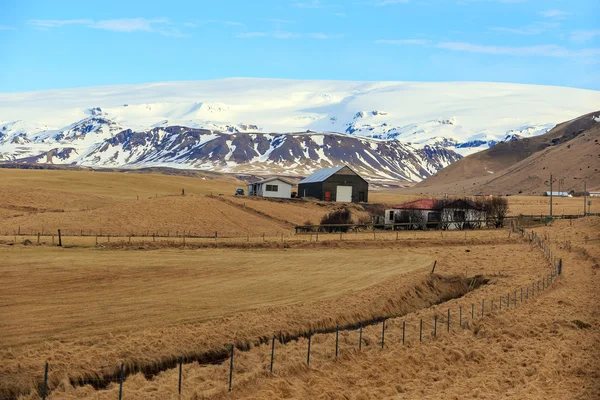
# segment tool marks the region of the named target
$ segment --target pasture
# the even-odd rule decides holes
[[[519,398],[563,398],[570,393],[579,398],[591,398],[600,391],[594,376],[600,322],[592,310],[597,306],[599,217],[559,222],[534,228],[565,261],[565,275],[550,290],[504,314],[487,304],[486,316],[470,319],[468,328],[458,325],[455,313],[451,331],[434,341],[431,332],[433,315],[445,315],[446,309],[466,310],[485,299],[499,299],[516,287],[523,287],[543,278],[550,265],[538,248],[507,230],[366,232],[335,234],[294,234],[293,225],[316,221],[338,205],[299,201],[270,201],[231,196],[235,188],[244,184],[233,176],[209,174],[190,177],[111,172],[0,170],[0,337],[0,398],[37,398],[45,362],[49,362],[50,399],[116,398],[119,364],[126,365],[125,398],[148,399],[178,398],[176,359],[184,356],[182,398],[313,398],[324,392],[330,397],[367,398],[398,397],[414,398],[463,397],[495,398],[509,391]],[[512,214],[547,214],[548,198],[508,197]],[[388,317],[385,352],[379,346],[382,325],[364,326],[364,348],[358,353],[356,324]],[[371,200],[394,204],[418,198],[396,189],[374,189]],[[235,391],[227,392],[227,353],[232,342],[237,347]],[[576,213],[583,198],[555,199],[554,213]],[[267,372],[271,337],[280,337],[275,376]],[[307,332],[314,332],[314,362],[308,369],[305,365]],[[335,329],[342,325],[340,360],[332,364]],[[419,318],[426,318],[426,341],[417,343]],[[58,228],[64,233],[62,249],[51,240]],[[400,336],[402,321],[409,321],[406,347]],[[360,206],[351,206],[354,219],[367,214]],[[475,276],[482,277],[483,286],[470,287]],[[579,329],[573,320],[588,322],[591,328]],[[514,367],[519,371],[507,378],[501,371]],[[370,370],[379,372],[378,379],[368,379]]]

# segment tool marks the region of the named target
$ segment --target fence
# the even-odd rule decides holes
[[[432,239],[459,240],[478,238],[500,238],[506,236],[506,230],[494,229],[485,229],[474,231],[460,230],[440,231],[397,231],[383,230],[344,232],[316,232],[296,234],[290,231],[286,232],[254,234],[242,233],[225,235],[215,231],[212,235],[195,234],[191,233],[159,234],[154,233],[137,235],[131,234],[98,234],[78,231],[74,232],[61,230],[60,239],[58,233],[53,234],[37,232],[5,234],[0,239],[16,244],[28,241],[27,244],[50,245],[57,245],[60,241],[62,245],[96,246],[107,245],[157,245],[180,246],[209,245],[230,243],[239,245],[264,243],[272,245],[276,243],[297,242],[354,241],[360,242],[375,241],[426,240]]]
[[[361,351],[366,347],[386,349],[386,333],[394,333],[401,337],[400,343],[422,343],[428,340],[434,340],[439,336],[452,333],[459,329],[467,328],[475,321],[493,312],[501,312],[516,308],[548,290],[562,273],[563,265],[562,259],[556,257],[547,242],[534,232],[528,232],[519,226],[516,221],[510,224],[511,231],[542,250],[546,259],[550,262],[550,268],[542,275],[524,285],[514,288],[495,298],[482,298],[480,302],[463,303],[449,307],[442,313],[435,312],[427,317],[407,319],[400,315],[391,315],[378,319],[360,322],[345,326],[337,326],[317,331],[308,331],[295,337],[274,336],[262,342],[270,344],[270,359],[262,361],[268,365],[268,370],[273,374],[277,359],[277,341],[281,346],[303,337],[307,339],[306,358],[306,365],[310,367],[312,338],[316,334],[335,335],[335,360],[340,356],[339,335],[341,331],[354,332],[357,336],[355,350]],[[235,344],[231,344],[226,352],[220,353],[215,350],[213,359],[195,360],[204,365],[228,362],[228,375],[226,384],[227,390],[232,391],[234,387]],[[70,381],[74,384],[91,384],[97,388],[102,388],[111,383],[119,384],[119,400],[123,395],[123,381],[128,374],[135,371],[127,371],[123,362],[117,373],[111,377],[100,379],[84,379],[80,381]],[[177,390],[180,395],[183,389],[183,364],[191,361],[180,356],[172,367],[178,368]],[[376,343],[364,340],[363,329],[381,325],[380,335]],[[44,370],[44,381],[39,385],[41,398],[45,400],[48,392],[48,374],[51,366],[46,362]],[[237,350],[248,351],[246,347]],[[418,329],[418,341],[416,333]]]

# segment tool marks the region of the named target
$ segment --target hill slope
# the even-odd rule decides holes
[[[533,138],[528,138],[499,144],[488,150],[464,158],[417,185],[412,189],[417,192],[474,193],[539,194],[549,189],[549,179],[552,172],[555,184],[553,190],[558,190],[559,181],[562,180],[560,189],[566,191],[583,191],[583,180],[588,181],[588,189],[600,187],[600,112],[595,112],[561,124],[546,134]]]

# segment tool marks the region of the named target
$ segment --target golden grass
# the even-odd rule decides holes
[[[457,299],[386,321],[386,350],[380,348],[381,324],[363,329],[363,351],[357,352],[358,330],[340,331],[340,359],[335,363],[335,334],[314,334],[311,347],[311,368],[305,367],[307,339],[282,345],[276,344],[274,377],[268,373],[270,345],[260,345],[246,352],[237,351],[234,366],[234,392],[227,394],[228,364],[202,366],[192,363],[183,365],[183,399],[230,398],[236,399],[317,398],[321,397],[362,399],[379,398],[485,398],[536,399],[540,398],[596,399],[600,393],[598,355],[600,335],[596,330],[579,327],[574,321],[584,321],[593,327],[600,323],[595,307],[600,301],[600,294],[597,290],[599,275],[588,263],[600,257],[600,248],[591,246],[568,250],[562,242],[554,240],[552,244],[554,252],[565,259],[565,277],[557,280],[550,290],[538,292],[535,297],[499,313],[497,301],[494,310],[490,310],[490,300],[540,278],[548,271],[538,249],[525,245],[521,249],[502,247],[512,253],[504,259],[489,246],[484,250],[498,255],[496,262],[481,255],[481,249],[471,247],[469,254],[487,274],[491,274],[492,283]],[[124,384],[124,392],[130,399],[177,399],[177,369],[173,368],[148,381],[140,374],[129,377]],[[53,395],[58,399],[90,398],[113,399],[119,390],[115,384],[102,391],[95,391],[89,386],[76,388],[64,383]],[[540,234],[568,229],[571,236],[600,233],[600,218],[593,221],[557,222],[557,229],[539,228]],[[465,260],[465,253],[452,252],[444,258],[443,265],[455,265],[451,260]],[[464,309],[463,322],[470,323],[467,329],[459,329],[456,311],[460,307]],[[418,320],[424,319],[424,343],[418,344]],[[445,317],[448,308],[452,309],[452,330],[447,334]],[[438,338],[433,338],[433,315],[439,315]],[[479,303],[487,298],[486,317],[480,318]],[[407,321],[406,344],[402,344],[402,321]],[[469,310],[472,303],[476,304],[475,318],[471,319]],[[491,267],[502,266],[502,274],[494,274]],[[418,285],[412,288],[417,292],[426,289]]]
[[[3,287],[15,287],[2,297],[3,309],[10,311],[10,322],[3,322],[2,328],[12,345],[1,350],[0,357],[7,361],[2,367],[0,384],[4,391],[21,392],[31,387],[32,381],[40,379],[44,360],[52,363],[51,382],[54,388],[65,377],[111,376],[122,359],[131,369],[152,365],[168,365],[179,355],[197,357],[209,351],[221,351],[227,343],[235,342],[243,346],[260,343],[259,339],[278,333],[293,335],[312,329],[331,328],[337,323],[346,324],[392,314],[401,314],[431,305],[447,295],[424,282],[434,258],[438,260],[437,271],[444,274],[496,272],[510,268],[516,278],[527,276],[539,269],[538,254],[522,243],[483,245],[500,239],[492,239],[479,243],[470,239],[459,244],[440,246],[410,248],[395,242],[373,242],[381,248],[364,248],[244,251],[140,251],[30,248],[14,247],[2,251],[13,266],[1,275],[9,280]],[[70,258],[77,268],[62,267]],[[169,253],[179,265],[168,265]],[[514,254],[518,254],[524,261],[514,262]],[[63,314],[69,315],[71,322],[59,317]],[[50,302],[50,306],[38,305],[42,301]],[[251,261],[252,257],[259,257],[259,262]],[[408,268],[419,268],[412,272],[406,272]]]
[[[115,334],[130,331],[186,323],[194,323],[266,306],[276,306],[337,296],[347,291],[363,289],[393,275],[410,271],[430,263],[430,258],[424,255],[388,253],[374,260],[368,252],[352,252],[337,250],[320,251],[234,250],[211,250],[191,251],[163,250],[131,252],[85,249],[10,247],[2,246],[0,252],[5,265],[0,268],[3,288],[0,304],[3,310],[2,343],[3,348],[51,340],[80,338],[89,335]]]

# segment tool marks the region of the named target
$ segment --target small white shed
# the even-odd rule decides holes
[[[291,198],[292,183],[282,178],[276,177],[272,177],[248,184],[248,196],[256,196],[274,198]]]

